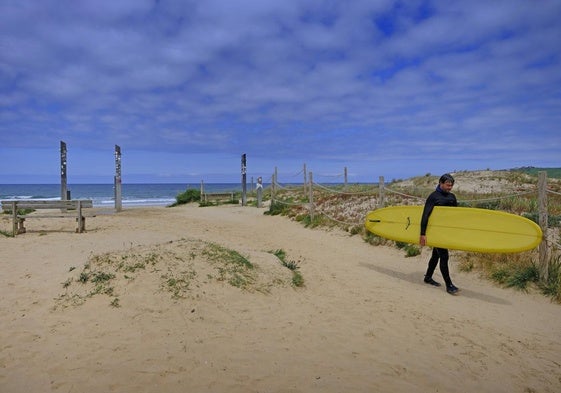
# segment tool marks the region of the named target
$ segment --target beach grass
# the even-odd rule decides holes
[[[278,249],[273,251],[270,251],[270,253],[276,256],[280,261],[283,266],[289,269],[292,273],[292,285],[295,287],[303,287],[305,284],[304,278],[299,269],[300,263],[296,261],[287,259],[287,253],[282,249]]]
[[[303,194],[302,188],[280,190],[275,195],[275,200],[265,214],[287,216],[310,228],[323,227],[338,227],[346,231],[351,235],[360,235],[366,242],[375,246],[392,244],[405,251],[405,257],[412,257],[420,254],[419,246],[402,244],[384,239],[370,233],[364,227],[364,218],[368,212],[378,207],[380,189],[375,184],[360,184],[344,187],[340,185],[333,187],[314,187],[314,208],[311,212],[306,202],[308,197]],[[550,249],[549,274],[547,281],[540,276],[537,253],[500,254],[496,255],[472,253],[460,253],[462,261],[460,265],[460,270],[478,272],[488,279],[505,286],[525,290],[534,287],[560,302],[561,296],[561,288],[559,274],[560,250],[554,246]],[[511,170],[485,172],[485,177],[471,189],[460,184],[455,192],[461,206],[482,208],[503,211],[523,216],[538,223],[537,175],[530,171]],[[385,192],[385,206],[396,205],[423,204],[427,195],[433,190],[439,178],[428,173],[426,175],[409,179],[402,188],[397,180],[387,185],[390,189],[397,188],[399,193]],[[548,184],[548,189],[554,193],[548,200],[548,224],[554,241],[549,244],[559,244],[561,217],[561,197],[557,196],[561,189],[561,183],[554,178]],[[457,175],[470,177],[472,173],[465,171]]]
[[[122,307],[122,295],[127,292],[126,287],[132,282],[140,278],[158,283],[154,289],[164,293],[170,293],[172,298],[178,300],[200,296],[205,287],[214,283],[223,283],[243,291],[268,293],[272,287],[288,286],[288,278],[283,275],[276,275],[275,271],[266,272],[251,261],[249,257],[235,250],[216,243],[185,239],[149,246],[132,247],[126,251],[102,253],[90,256],[80,271],[74,267],[69,270],[69,276],[62,283],[63,292],[57,300],[56,307],[66,307],[84,304],[90,298],[100,295],[109,296],[111,307]],[[286,259],[286,254],[279,251],[276,255],[285,262],[285,266],[293,271],[292,278],[292,286],[303,286],[304,281],[297,263]]]

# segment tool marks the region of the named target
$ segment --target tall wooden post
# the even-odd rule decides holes
[[[384,186],[385,188],[384,178],[385,177],[381,176],[379,178],[379,208],[383,208],[385,204],[385,193]]]
[[[200,187],[200,200],[203,201],[204,199],[204,180],[201,180]]]
[[[115,210],[119,213],[122,209],[122,188],[121,165],[121,149],[119,145],[115,145],[115,167],[114,188],[114,192]]]
[[[257,180],[256,190],[257,196],[257,207],[260,208],[262,207],[262,196],[263,188],[262,181],[262,177],[258,177]]]
[[[271,204],[274,204],[276,195],[276,176],[275,171],[272,175],[271,188]]]
[[[540,171],[538,174],[538,192],[539,226],[541,227],[543,234],[543,239],[539,246],[539,260],[540,278],[542,282],[546,282],[548,279],[549,270],[548,261],[548,247],[547,243],[548,221],[547,189],[547,171]]]
[[[303,186],[304,196],[308,195],[307,194],[307,170],[305,162],[303,165]]]
[[[66,143],[60,140],[60,157],[61,179],[61,200],[68,200],[67,193],[67,150]]]
[[[313,222],[314,216],[314,209],[313,190],[313,174],[310,170],[309,175],[309,206],[310,218]]]
[[[344,167],[344,188],[346,191],[348,184],[348,174],[347,167]]]
[[[242,206],[246,206],[247,197],[246,193],[247,191],[246,176],[247,166],[246,159],[246,155],[244,152],[241,157],[241,163],[242,183]]]

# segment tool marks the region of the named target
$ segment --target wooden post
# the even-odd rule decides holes
[[[18,232],[18,227],[17,208],[16,204],[17,205],[16,201],[12,201],[11,203],[12,207],[12,221],[13,225],[12,232],[12,237],[15,237]]]
[[[67,200],[67,150],[66,143],[60,140],[60,158],[61,180],[61,200]]]
[[[119,145],[115,145],[115,168],[114,189],[115,211],[119,213],[122,209],[122,189],[121,166],[121,149]]]
[[[273,205],[275,200],[276,182],[275,173],[272,174],[271,187],[271,205]]]
[[[309,175],[309,205],[310,217],[313,222],[314,216],[314,210],[313,191],[313,174],[310,170]]]
[[[547,189],[547,171],[540,171],[538,174],[538,194],[539,224],[543,233],[543,239],[539,246],[539,260],[540,280],[545,283],[548,279],[548,250],[547,243],[548,221]]]
[[[307,194],[307,170],[305,162],[303,165],[303,186],[304,196],[308,195]]]
[[[67,179],[67,150],[66,143],[60,140],[60,156],[61,178],[61,200],[68,200]],[[68,211],[64,208],[60,208],[61,212],[65,212]]]
[[[347,189],[348,181],[348,174],[347,167],[344,167],[344,187],[345,191]]]
[[[78,215],[77,220],[78,228],[77,226],[76,232],[81,233],[83,232],[85,226],[84,223],[84,218],[82,215],[82,207],[80,199],[78,202],[77,211]]]
[[[203,201],[204,197],[204,182],[205,181],[201,180],[200,187],[200,200]]]
[[[241,163],[242,183],[242,206],[246,206],[247,196],[246,172],[247,171],[246,156],[245,152],[241,157]]]
[[[258,177],[257,180],[256,193],[257,191],[257,207],[260,208],[262,207],[262,196],[263,188],[262,181],[262,177]]]
[[[385,177],[381,176],[379,178],[379,208],[383,208],[385,204],[385,197],[384,186],[385,188],[384,178]]]

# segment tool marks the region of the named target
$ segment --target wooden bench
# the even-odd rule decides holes
[[[234,192],[227,192],[223,193],[204,193],[203,196],[203,200],[205,203],[212,202],[217,202],[224,201],[233,202],[235,201],[234,196]]]
[[[77,225],[76,233],[81,233],[85,231],[85,218],[82,213],[82,208],[92,208],[93,204],[92,200],[1,200],[3,213],[11,212],[12,216],[13,227],[12,236],[27,232],[24,223],[26,218],[76,217]],[[43,209],[51,209],[60,210],[60,213],[56,215],[31,215],[22,214],[21,210],[40,210]],[[74,210],[75,214],[66,213],[69,210]]]

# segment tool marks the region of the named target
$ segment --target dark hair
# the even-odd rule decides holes
[[[447,173],[445,174],[444,174],[440,177],[439,182],[441,184],[447,182],[451,182],[453,185],[455,181],[453,177],[453,176],[448,173]]]

